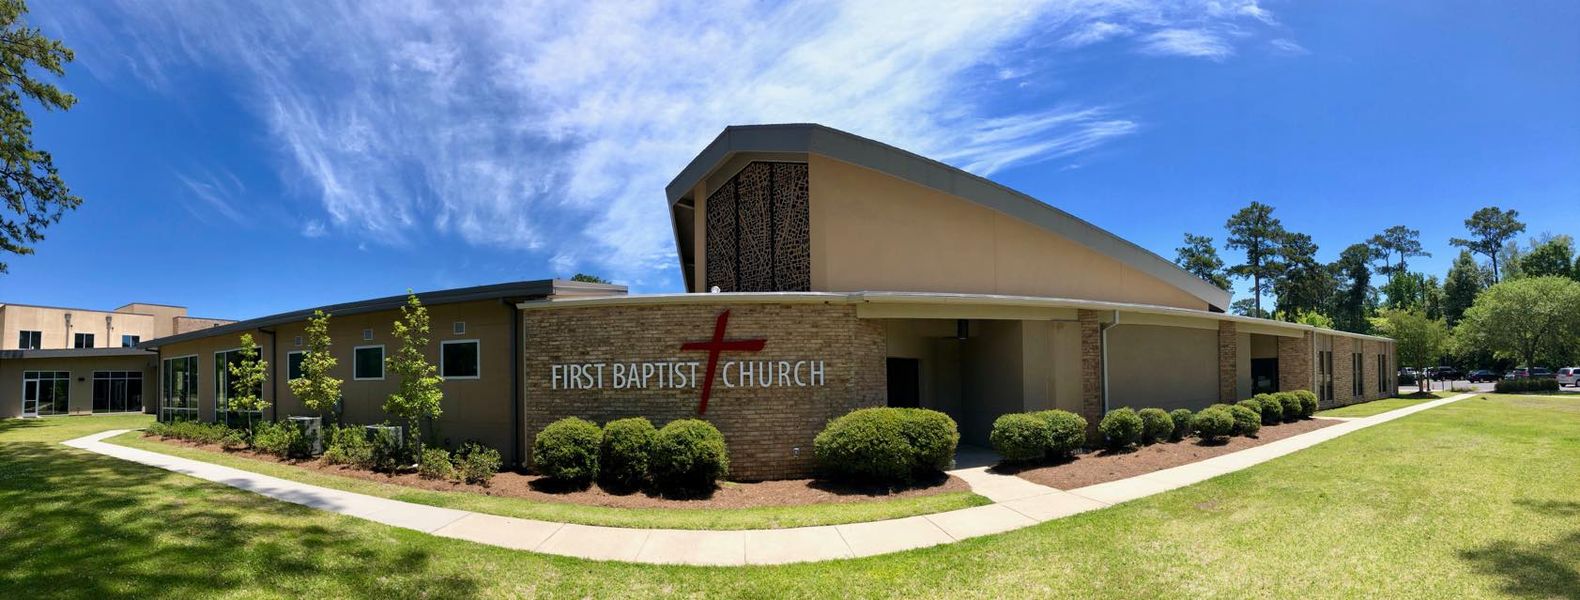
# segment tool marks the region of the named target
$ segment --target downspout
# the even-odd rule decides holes
[[[278,423],[278,415],[280,400],[278,395],[279,369],[279,363],[277,353],[277,346],[276,331],[271,329],[264,329],[260,328],[258,332],[268,334],[270,338],[270,359],[271,417],[271,422]]]
[[[1109,371],[1108,348],[1108,330],[1120,324],[1120,312],[1114,309],[1112,323],[1105,325],[1100,325],[1101,367],[1102,389],[1102,407],[1104,416],[1109,412]]]
[[[506,395],[511,399],[510,409],[511,423],[512,463],[521,467],[523,453],[521,439],[524,423],[522,417],[523,392],[521,381],[522,362],[521,347],[524,342],[521,336],[522,313],[517,306],[521,299],[502,299],[503,304],[509,309],[511,321],[510,370],[511,393]]]

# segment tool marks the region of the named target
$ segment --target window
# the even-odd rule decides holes
[[[480,356],[478,340],[442,341],[440,356],[440,375],[447,379],[477,379],[480,375],[479,368]]]
[[[90,333],[76,333],[74,336],[74,348],[91,348],[95,347],[95,343],[94,334]]]
[[[374,339],[374,333],[372,328],[363,329],[362,338],[365,341],[370,341]]]
[[[1363,353],[1352,353],[1352,396],[1359,397],[1364,395],[1364,384],[1362,372],[1363,368]]]
[[[456,335],[462,335],[466,333],[466,323],[463,321],[454,321],[452,328],[452,333]]]
[[[161,374],[162,383],[159,418],[162,421],[189,420],[198,420],[198,359],[195,355],[163,360]]]
[[[121,347],[128,348],[136,347],[140,342],[140,336],[136,335],[122,335],[121,340]]]
[[[224,422],[227,426],[243,426],[252,422],[254,417],[261,416],[261,411],[244,411],[231,407],[231,399],[235,394],[230,367],[241,364],[243,357],[240,348],[215,353],[215,409],[216,421]],[[251,392],[257,396],[262,396],[262,386],[260,385]]]
[[[287,354],[287,380],[294,380],[302,377],[301,365],[306,351],[292,351]]]
[[[1386,365],[1387,367],[1386,355],[1382,354],[1377,354],[1377,391],[1380,393],[1386,393],[1387,389],[1387,381],[1388,375]]]
[[[1333,382],[1333,354],[1331,350],[1318,351],[1317,359],[1318,363],[1318,384],[1319,402],[1326,404],[1333,401],[1334,397]]]
[[[41,349],[41,331],[21,330],[19,334],[18,349]]]
[[[70,373],[63,371],[24,371],[23,379],[22,415],[60,415],[69,414],[69,395]]]
[[[93,385],[93,412],[140,412],[143,408],[142,393],[143,373],[139,371],[95,371]]]
[[[384,378],[384,348],[381,344],[372,346],[361,346],[354,348],[354,380],[380,380]]]

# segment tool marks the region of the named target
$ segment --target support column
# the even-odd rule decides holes
[[[1232,404],[1237,401],[1238,365],[1238,344],[1236,323],[1232,321],[1219,321],[1218,338],[1218,398],[1221,403]]]
[[[1095,435],[1097,423],[1103,418],[1102,340],[1100,312],[1088,310],[1078,310],[1078,318],[1081,340],[1081,371],[1082,391],[1081,416],[1088,420],[1088,435]]]
[[[1315,393],[1314,366],[1314,341],[1313,334],[1307,330],[1300,338],[1278,337],[1278,355],[1279,391],[1309,390]]]

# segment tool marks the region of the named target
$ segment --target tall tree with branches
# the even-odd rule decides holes
[[[0,194],[4,200],[4,211],[0,211],[0,254],[30,255],[35,251],[32,245],[44,239],[43,229],[60,221],[65,212],[77,208],[83,201],[71,192],[53,164],[51,154],[34,146],[31,136],[33,123],[23,109],[24,98],[45,110],[69,110],[76,102],[76,97],[32,76],[39,71],[63,77],[63,65],[74,59],[74,53],[60,42],[43,36],[39,29],[28,26],[24,19],[28,8],[22,0],[0,0],[0,165]],[[7,264],[0,260],[0,273],[7,273]]]
[[[1381,233],[1372,237],[1369,243],[1386,265],[1379,272],[1384,275],[1408,272],[1407,259],[1414,257],[1431,257],[1430,253],[1425,251],[1419,240],[1419,231],[1402,225],[1397,225],[1388,228]],[[1394,256],[1398,258],[1397,264],[1391,263]]]
[[[1504,244],[1527,227],[1518,220],[1518,212],[1512,209],[1504,210],[1494,206],[1490,206],[1478,210],[1463,222],[1470,234],[1470,238],[1451,238],[1450,243],[1455,246],[1465,248],[1476,254],[1487,256],[1491,262],[1492,283],[1500,282],[1499,252],[1503,250]]]
[[[1274,207],[1253,201],[1249,206],[1238,211],[1228,219],[1225,226],[1228,231],[1226,248],[1245,251],[1245,261],[1228,269],[1233,276],[1252,279],[1252,298],[1251,307],[1256,315],[1266,315],[1260,301],[1274,278],[1283,270],[1278,257],[1280,245],[1286,237],[1286,233],[1280,221],[1272,215]]]
[[[1370,265],[1372,248],[1366,244],[1356,243],[1346,248],[1335,263],[1330,267],[1339,281],[1333,301],[1332,315],[1336,329],[1358,333],[1369,333],[1371,328],[1368,319],[1371,309],[1372,290]]]
[[[300,377],[289,380],[288,384],[292,392],[310,410],[320,417],[333,408],[340,399],[342,380],[329,375],[338,363],[331,353],[331,340],[329,334],[330,315],[316,309],[308,320],[305,333],[307,350],[303,355],[300,367]]]
[[[430,442],[438,438],[433,423],[442,413],[441,406],[443,395],[441,388],[442,378],[437,375],[437,369],[426,357],[430,331],[430,319],[426,309],[415,294],[408,291],[407,304],[401,308],[401,317],[393,323],[393,337],[401,343],[398,350],[386,360],[388,369],[400,377],[399,391],[389,396],[384,404],[385,412],[402,420],[406,426],[406,439],[415,440],[418,431],[425,431]]]
[[[1185,233],[1184,238],[1184,246],[1177,248],[1176,264],[1188,272],[1226,291],[1230,289],[1231,283],[1224,268],[1224,263],[1218,254],[1211,237]]]

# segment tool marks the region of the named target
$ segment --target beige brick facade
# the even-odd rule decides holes
[[[1312,332],[1306,331],[1300,338],[1278,337],[1279,390],[1289,391],[1302,389],[1314,390],[1314,349]]]
[[[731,452],[731,479],[752,480],[809,476],[814,466],[812,440],[828,421],[856,408],[884,405],[886,393],[885,344],[881,324],[857,318],[854,305],[703,304],[680,305],[559,307],[524,311],[524,439],[528,445],[545,424],[571,415],[599,422],[644,415],[660,427],[669,420],[697,417],[700,383],[676,389],[612,389],[554,389],[553,365],[625,362],[696,361],[699,380],[707,362],[707,352],[679,350],[682,343],[709,340],[720,312],[730,310],[725,339],[766,339],[761,352],[724,352],[719,360],[762,361],[823,360],[823,386],[726,387],[721,375],[715,377],[710,403],[704,418],[722,430]]]
[[[1082,416],[1088,421],[1088,435],[1095,435],[1097,426],[1103,415],[1103,403],[1102,334],[1098,311],[1080,310],[1078,314],[1081,342],[1081,360]]]
[[[1332,340],[1333,364],[1334,369],[1333,378],[1333,398],[1328,404],[1335,406],[1350,404],[1360,401],[1355,392],[1354,385],[1356,377],[1354,370],[1354,353],[1356,349],[1356,339],[1342,336],[1333,336]]]
[[[1218,394],[1219,402],[1226,403],[1233,403],[1237,400],[1238,393],[1237,386],[1238,346],[1237,329],[1235,323],[1231,321],[1219,321],[1218,326]]]

